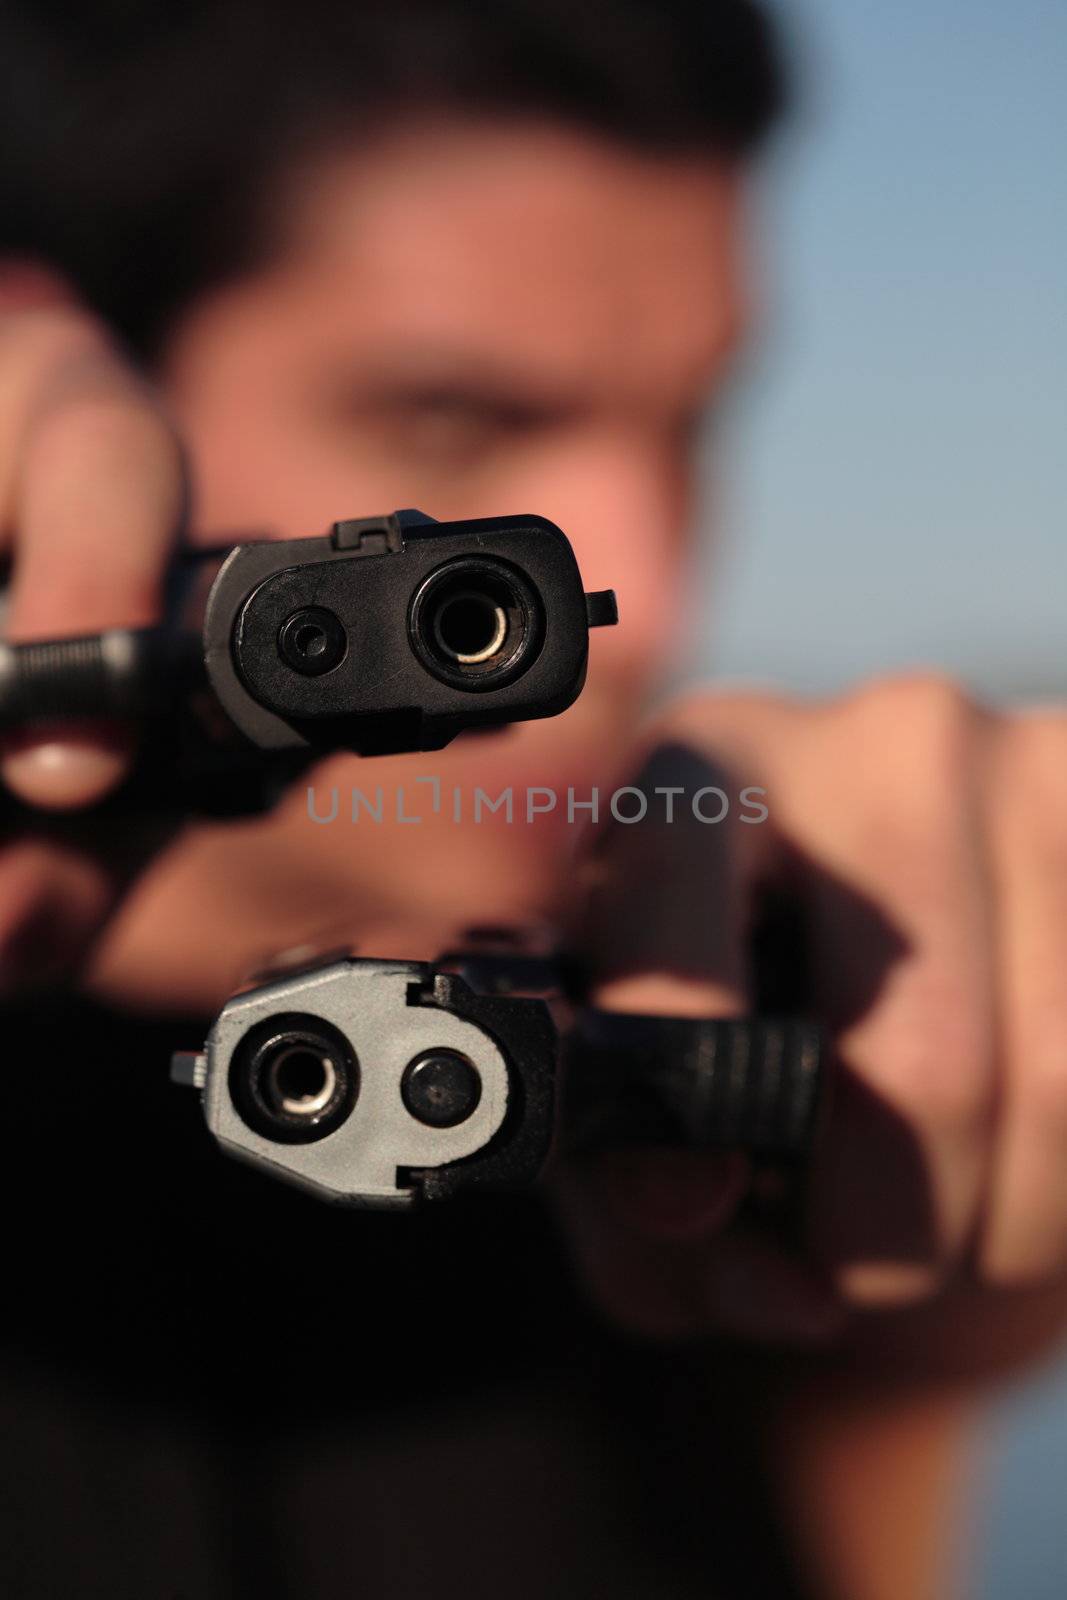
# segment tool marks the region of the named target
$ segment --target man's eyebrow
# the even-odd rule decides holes
[[[353,400],[370,393],[387,400],[467,398],[499,408],[561,413],[579,410],[590,402],[577,377],[535,370],[517,361],[504,360],[497,355],[444,346],[404,348],[391,347],[347,360],[340,354],[330,387]]]

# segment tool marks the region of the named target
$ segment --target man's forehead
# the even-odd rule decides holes
[[[491,372],[506,355],[549,385],[601,365],[617,373],[621,364],[679,374],[706,370],[735,340],[744,311],[737,174],[709,158],[651,156],[565,127],[445,124],[338,154],[295,177],[288,207],[289,268],[315,282],[353,332],[370,317],[380,340],[397,340],[399,358],[423,348],[443,364],[449,354]]]

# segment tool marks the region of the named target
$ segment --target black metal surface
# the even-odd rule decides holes
[[[816,1138],[829,1094],[829,1043],[818,1023],[805,1019],[809,996],[803,920],[793,899],[769,896],[761,902],[752,954],[753,986],[757,1014],[739,1018],[684,1018],[609,1012],[587,1005],[588,975],[571,954],[530,954],[497,938],[445,958],[478,993],[499,996],[540,994],[551,1002],[560,1020],[559,1147],[562,1153],[579,1154],[634,1144],[744,1151],[776,1163],[801,1162]]]
[[[438,1128],[451,1128],[467,1120],[476,1109],[481,1097],[481,1081],[477,1070],[467,1057],[454,1050],[439,1049],[423,1053],[411,1061],[405,1071],[401,1086],[403,1101],[410,1114],[425,1125]]]
[[[556,714],[572,703],[584,683],[588,652],[585,596],[572,550],[562,531],[544,519],[530,516],[420,525],[405,532],[402,549],[366,545],[337,547],[331,540],[282,542],[271,546],[268,572],[262,546],[239,549],[220,573],[205,618],[205,653],[211,686],[232,720],[260,747],[344,747],[363,753],[438,748],[461,731]],[[510,591],[511,642],[502,659],[468,668],[441,659],[423,619],[435,590],[454,575],[472,584],[496,584]],[[326,608],[335,615],[348,640],[347,653],[335,669],[315,679],[293,669],[278,651],[277,638],[288,618],[304,607]]]
[[[561,1117],[563,1145],[572,1154],[636,1144],[724,1150],[735,1149],[780,1160],[800,1159],[809,1147],[817,1122],[824,1074],[822,1034],[815,1025],[795,1019],[697,1019],[629,1015],[590,1010],[580,1012],[565,1041]]]
[[[548,1156],[554,1132],[557,1035],[548,1005],[539,999],[513,999],[477,994],[456,974],[428,972],[423,988],[410,996],[413,1003],[443,1007],[476,1024],[494,1039],[507,1061],[510,1081],[509,1103],[504,1122],[490,1143],[474,1156],[441,1167],[413,1170],[406,1175],[425,1200],[441,1200],[466,1192],[490,1192],[525,1188],[539,1178]]]
[[[278,634],[278,650],[283,661],[295,671],[305,676],[318,677],[336,669],[344,659],[347,652],[347,635],[336,614],[323,607],[302,607],[285,620]]]
[[[436,680],[467,693],[482,693],[516,680],[535,662],[544,642],[545,620],[542,599],[520,570],[509,562],[481,557],[455,557],[441,564],[420,584],[411,603],[409,615],[409,637],[419,660]],[[479,597],[488,611],[499,612],[504,620],[501,640],[485,660],[464,660],[448,648],[440,623],[463,596]]]
[[[0,647],[0,733],[47,721],[112,720],[128,727],[135,747],[135,777],[97,810],[232,815],[268,808],[288,781],[324,752],[347,749],[365,755],[439,749],[462,731],[558,714],[573,702],[584,684],[588,652],[587,603],[570,543],[556,525],[534,516],[439,523],[410,510],[381,518],[349,519],[320,538],[242,543],[227,551],[185,552],[169,574],[166,622],[158,628]],[[508,636],[492,661],[444,662],[422,624],[422,601],[451,571],[507,594]],[[8,827],[41,827],[40,815],[6,795],[0,803]]]
[[[605,590],[586,593],[586,607],[588,627],[611,626],[617,624],[619,619],[617,600],[614,590]]]

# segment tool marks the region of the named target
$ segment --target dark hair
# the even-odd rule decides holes
[[[0,253],[40,256],[56,264],[135,349],[147,353],[172,316],[199,290],[245,263],[254,248],[256,204],[278,166],[317,140],[389,126],[425,109],[508,115],[544,113],[656,152],[747,154],[757,146],[780,106],[782,77],[768,19],[753,0],[388,0],[378,5],[338,0],[97,0],[75,8],[56,0],[39,0],[0,21]]]

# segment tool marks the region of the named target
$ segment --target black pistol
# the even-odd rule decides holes
[[[337,522],[324,537],[246,542],[227,549],[185,553],[171,568],[164,624],[144,630],[117,629],[85,637],[0,646],[0,732],[57,720],[104,719],[130,724],[138,753],[132,776],[108,807],[229,815],[265,809],[310,762],[336,749],[367,755],[440,749],[461,732],[559,714],[576,699],[586,678],[589,628],[618,620],[613,591],[586,594],[569,540],[555,524],[534,515],[438,522],[414,510]]]

